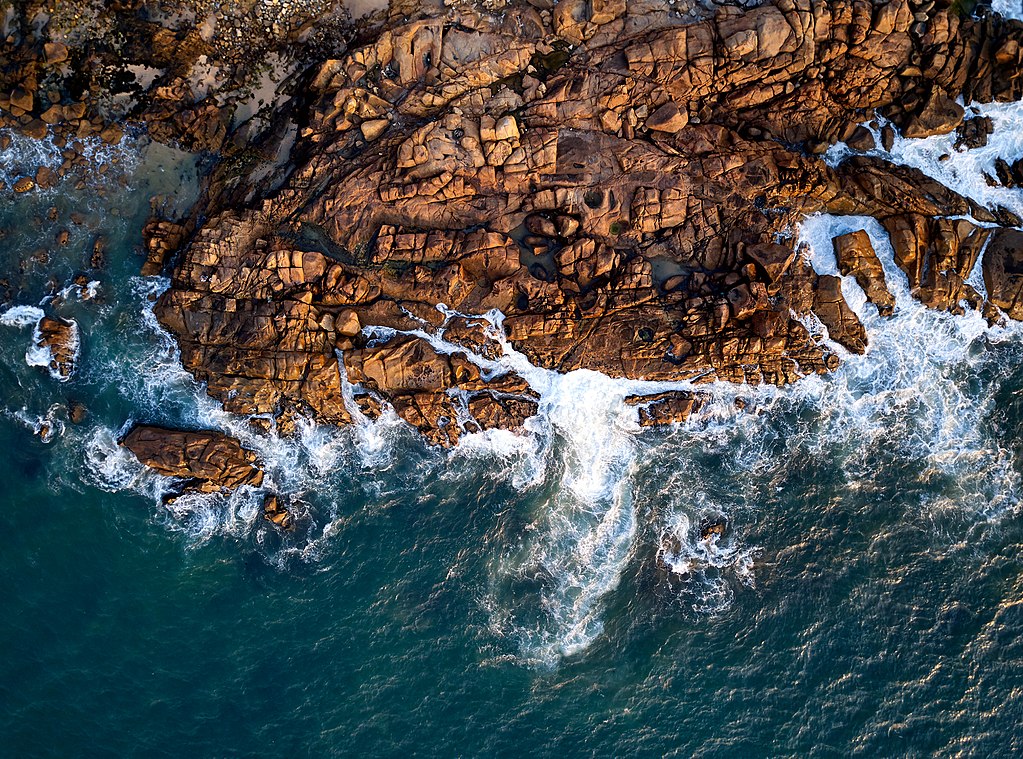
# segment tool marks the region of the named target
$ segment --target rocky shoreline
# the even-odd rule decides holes
[[[983,146],[992,127],[959,104],[1017,101],[1023,96],[1023,24],[986,11],[934,0],[781,0],[755,5],[579,0],[467,3],[391,3],[361,20],[341,4],[306,5],[307,21],[267,27],[258,6],[239,5],[232,25],[210,4],[122,2],[106,12],[118,50],[40,25],[28,2],[0,73],[2,125],[66,141],[96,134],[115,142],[125,125],[210,156],[203,198],[185,218],[154,218],[145,229],[145,274],[171,273],[171,285],[156,304],[156,316],[178,341],[183,364],[229,412],[274,420],[266,426],[286,435],[300,415],[337,425],[390,408],[434,445],[454,446],[463,434],[491,428],[517,429],[538,410],[536,391],[501,358],[507,345],[541,368],[562,372],[586,369],[638,380],[785,384],[836,369],[842,352],[863,353],[869,339],[835,276],[814,273],[794,232],[813,213],[874,217],[885,229],[914,296],[928,307],[957,313],[977,309],[991,322],[1023,318],[1020,220],[1004,207],[983,207],[914,169],[890,163],[875,142],[956,132],[959,150]],[[896,305],[868,235],[853,231],[833,240],[839,272],[853,277],[883,317]],[[629,398],[644,426],[683,421],[700,408],[700,393],[678,390]],[[81,74],[98,62],[135,75],[130,98],[112,105],[109,81]],[[283,62],[273,83],[237,51],[250,37]],[[1023,169],[1002,161],[990,181],[1012,187]],[[987,297],[965,282],[980,260]],[[250,104],[257,79],[268,93],[260,110]],[[839,142],[849,149],[837,163],[827,151]],[[145,89],[136,75],[144,69],[153,76]],[[174,471],[189,477],[187,455]]]

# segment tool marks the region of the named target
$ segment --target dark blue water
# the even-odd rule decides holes
[[[642,432],[621,400],[629,387],[586,372],[559,378],[537,371],[529,375],[545,399],[528,435],[474,438],[452,453],[430,450],[394,419],[340,431],[304,425],[294,441],[260,438],[244,420],[224,415],[178,367],[173,345],[152,321],[148,298],[166,283],[138,278],[140,232],[152,194],[175,192],[184,206],[195,189],[194,162],[165,150],[128,146],[120,170],[42,195],[0,197],[0,259],[11,283],[11,305],[38,306],[56,275],[58,290],[84,269],[96,235],[107,237],[108,261],[96,278],[101,301],[68,297],[43,309],[78,321],[82,336],[81,364],[68,384],[25,362],[33,326],[0,326],[0,516],[5,547],[0,552],[0,756],[632,755],[1001,756],[1020,751],[1023,611],[1019,560],[1023,346],[1015,329],[988,329],[981,320],[930,313],[912,302],[893,270],[899,313],[886,322],[852,293],[873,342],[865,358],[850,357],[838,374],[785,390],[715,387],[707,412],[680,429]],[[242,436],[267,461],[268,485],[285,494],[303,515],[296,535],[282,537],[258,515],[261,492],[183,498],[170,509],[160,504],[161,483],[115,446],[115,435],[132,420],[221,427]],[[826,270],[825,235],[857,224],[878,236],[872,221],[816,219],[802,231]],[[720,519],[728,525],[724,537],[701,540],[701,527]],[[67,419],[73,400],[89,409],[80,425]],[[49,262],[19,265],[45,244]],[[72,233],[67,247],[51,243],[64,227]],[[34,432],[42,423],[52,431],[47,443]]]

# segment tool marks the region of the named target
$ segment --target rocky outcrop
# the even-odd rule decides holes
[[[817,275],[793,244],[792,229],[811,212],[874,216],[885,226],[915,295],[930,306],[955,311],[981,302],[966,280],[989,231],[959,217],[990,223],[998,217],[916,171],[861,154],[832,167],[816,156],[836,141],[872,148],[859,124],[883,113],[911,137],[960,130],[963,143],[982,139],[953,99],[1006,100],[1023,96],[1019,46],[1023,25],[998,18],[969,19],[940,4],[924,12],[908,1],[779,0],[748,11],[723,6],[703,20],[684,24],[646,4],[562,1],[551,10],[510,3],[500,20],[466,5],[397,17],[369,43],[320,64],[309,78],[289,176],[277,189],[241,206],[230,199],[245,181],[223,169],[211,179],[209,218],[197,228],[156,311],[181,345],[184,364],[233,412],[281,414],[298,410],[336,424],[349,420],[342,375],[355,385],[358,410],[374,416],[387,404],[434,443],[450,446],[467,430],[518,425],[537,408],[524,380],[491,364],[509,344],[536,365],[560,371],[584,368],[636,379],[786,383],[838,366],[823,332],[850,352],[863,352],[867,334],[843,296],[840,278]],[[894,305],[869,239],[836,240],[841,270],[852,273],[884,314]],[[683,394],[640,400],[643,424],[683,419],[697,403]],[[500,311],[504,334],[460,316]],[[423,332],[465,349],[437,348]]]
[[[864,291],[868,300],[876,306],[880,315],[889,316],[894,312],[895,300],[887,287],[883,269],[867,233],[861,230],[833,238],[833,245],[839,270],[844,276],[853,275],[857,282]]]
[[[258,487],[263,483],[263,473],[257,464],[256,454],[244,448],[237,439],[216,431],[191,431],[137,424],[121,439],[121,444],[129,450],[144,464],[163,476],[183,479],[182,491],[215,492],[221,490],[231,490],[243,485]]]
[[[1000,260],[983,261],[991,304],[1015,316],[1015,283],[1005,235],[989,226],[1019,224],[1005,209],[985,209],[916,171],[885,162],[864,123],[876,119],[882,147],[891,148],[897,127],[907,138],[956,132],[957,150],[984,144],[991,124],[968,116],[956,101],[1009,101],[1023,97],[1023,24],[993,15],[970,16],[946,0],[774,0],[754,8],[588,0],[415,3],[396,0],[346,48],[351,28],[310,11],[302,31],[265,3],[211,14],[212,29],[182,21],[169,35],[166,22],[128,2],[116,23],[137,32],[123,54],[158,70],[130,112],[157,138],[223,154],[197,210],[183,223],[155,222],[147,229],[147,274],[173,268],[172,284],[155,308],[161,321],[178,339],[184,364],[229,411],[294,420],[301,413],[337,425],[390,407],[434,443],[451,446],[465,433],[496,426],[517,428],[536,410],[536,396],[501,357],[512,348],[538,366],[559,371],[586,368],[635,379],[788,383],[838,366],[833,344],[862,353],[868,337],[834,277],[816,275],[796,245],[794,230],[809,213],[869,215],[882,223],[914,296],[930,307],[957,312],[984,303],[967,281],[989,237]],[[25,131],[65,123],[92,135],[103,125],[74,98],[39,83],[67,79],[90,59],[109,61],[111,50],[43,41],[21,17],[0,81],[0,105]],[[274,112],[246,122],[236,86],[253,72],[243,52],[242,16],[275,13],[265,52],[286,41],[302,54],[281,86]],[[852,274],[884,315],[894,307],[876,254],[863,234],[835,240],[840,272]],[[643,423],[684,418],[692,410],[682,396],[641,401]],[[859,152],[834,166],[821,155],[839,140]],[[1017,182],[1015,166],[995,169],[1002,183]]]
[[[477,366],[463,353],[443,354],[432,348],[429,343],[419,337],[400,336],[382,344],[352,349],[343,354],[349,380],[358,386],[361,394],[371,393],[378,399],[386,400],[400,416],[416,428],[433,444],[450,445],[457,443],[461,434],[497,427],[519,428],[525,419],[536,414],[536,395],[520,377],[509,373],[486,381]],[[364,412],[373,417],[378,414],[379,404],[365,404]]]
[[[1023,232],[1012,229],[1004,229],[994,232],[983,259],[983,277],[989,300],[1011,318],[1018,320],[1023,319]]]
[[[626,404],[638,407],[638,418],[641,426],[648,427],[684,422],[702,406],[703,399],[696,394],[686,391],[669,391],[650,395],[633,395],[625,398]]]
[[[902,214],[888,217],[881,220],[890,235],[896,263],[907,275],[912,294],[927,306],[956,313],[963,313],[963,303],[978,309],[984,299],[966,282],[991,231],[964,219],[933,218],[920,214]]]
[[[47,353],[47,367],[53,376],[63,382],[70,380],[76,367],[80,345],[79,330],[76,322],[48,316],[43,316],[35,329],[34,341],[35,347]]]

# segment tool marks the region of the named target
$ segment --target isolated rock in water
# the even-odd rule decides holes
[[[839,269],[843,275],[853,275],[871,303],[875,304],[881,316],[890,316],[894,311],[895,299],[887,288],[883,269],[866,231],[862,230],[838,236],[832,240]]]
[[[262,484],[264,474],[256,463],[256,453],[242,447],[237,439],[217,431],[191,431],[136,424],[122,440],[120,444],[128,449],[144,464],[164,476],[186,479],[185,489],[212,492],[222,489],[233,489],[243,485],[257,487]]]
[[[727,531],[727,523],[724,518],[708,519],[702,523],[700,529],[700,536],[701,540],[720,539],[724,537]]]
[[[44,316],[37,325],[34,338],[35,349],[44,351],[45,357],[34,363],[47,366],[53,376],[60,381],[68,381],[76,368],[80,343],[77,322]]]
[[[263,504],[263,513],[264,519],[272,523],[279,529],[283,531],[289,531],[294,529],[295,521],[293,514],[282,504],[278,496],[274,494],[268,494],[265,498]]]

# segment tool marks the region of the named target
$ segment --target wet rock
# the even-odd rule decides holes
[[[1012,319],[1023,319],[1023,232],[1012,229],[1002,229],[994,231],[982,261],[984,281],[990,303],[999,308]]]
[[[77,324],[73,321],[53,317],[45,316],[38,323],[34,340],[36,346],[49,354],[48,368],[59,381],[68,381],[73,374],[77,364],[79,345],[79,333]]]
[[[994,166],[998,183],[1007,188],[1013,189],[1023,186],[1023,159],[1018,160],[1010,164],[1000,157],[995,159]]]
[[[629,405],[638,406],[639,421],[642,426],[647,427],[684,422],[703,405],[703,398],[693,393],[685,391],[670,391],[651,395],[635,395],[626,397],[625,402]]]
[[[42,166],[37,170],[34,181],[39,188],[44,190],[51,189],[56,186],[58,182],[58,178],[55,172],[48,167]]]
[[[164,476],[185,479],[184,489],[211,492],[224,489],[231,490],[243,485],[259,487],[263,480],[263,471],[258,467],[256,454],[244,448],[237,439],[216,431],[191,431],[136,424],[119,443],[129,450],[144,464]]]
[[[34,96],[31,90],[23,86],[18,86],[11,91],[9,101],[10,106],[14,109],[19,109],[24,113],[30,113],[34,107]]]
[[[263,504],[263,516],[265,520],[270,522],[283,532],[293,531],[295,527],[295,519],[293,515],[281,502],[280,498],[274,494],[267,494],[264,499]]]
[[[855,150],[864,152],[872,150],[876,147],[875,141],[872,133],[862,125],[857,127],[850,137],[846,140],[846,144],[851,148]]]
[[[74,424],[81,424],[87,415],[87,409],[83,403],[76,401],[72,401],[68,407],[68,414],[70,421]]]
[[[36,185],[34,180],[29,177],[22,177],[15,182],[13,186],[14,193],[26,193],[34,189]]]
[[[701,524],[700,531],[700,539],[705,541],[715,539],[719,539],[724,538],[727,530],[727,522],[723,519],[710,519],[705,521]]]
[[[896,134],[894,128],[889,124],[885,124],[881,130],[881,139],[883,150],[890,152],[893,148]]]
[[[956,130],[956,139],[954,146],[956,150],[971,149],[976,149],[987,145],[989,136],[993,131],[993,124],[990,117],[977,117],[967,118]]]
[[[882,220],[891,240],[897,265],[907,274],[912,295],[930,308],[958,313],[963,313],[963,301],[973,308],[980,308],[982,298],[966,282],[990,233],[989,229],[979,227],[964,219],[929,218],[919,214],[898,214]]]
[[[853,275],[860,286],[864,291],[869,301],[878,307],[878,312],[883,316],[889,316],[894,312],[895,300],[887,287],[883,268],[874,250],[868,234],[862,230],[833,238],[833,245],[839,269],[844,276]]]
[[[358,384],[390,403],[400,417],[419,430],[431,444],[448,446],[457,443],[462,434],[497,427],[517,429],[537,410],[536,395],[519,376],[507,373],[486,382],[476,366],[460,353],[447,355],[438,352],[424,340],[411,336],[395,337],[386,343],[348,351],[344,356],[345,367],[350,381]],[[459,392],[449,394],[448,389]]]
[[[187,235],[187,230],[185,226],[170,221],[159,219],[150,219],[143,229],[143,242],[146,253],[146,260],[142,267],[141,272],[142,276],[154,276],[161,273],[168,258],[171,254],[180,248]]]

